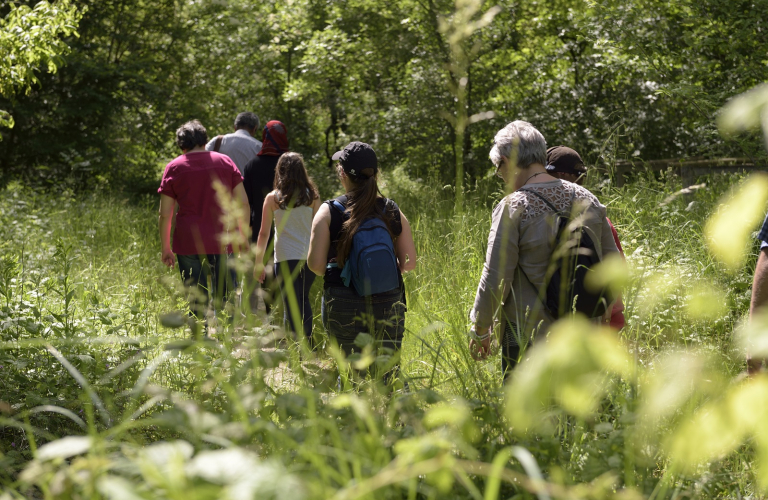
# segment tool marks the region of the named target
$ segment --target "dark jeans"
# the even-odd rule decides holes
[[[213,298],[214,311],[220,310],[224,299],[237,288],[236,275],[234,269],[228,269],[227,262],[232,255],[222,254],[209,254],[207,255],[176,255],[183,283],[192,290],[189,296],[190,308],[190,314],[201,320],[205,319],[210,294]],[[207,280],[210,276],[210,286]]]
[[[396,354],[400,350],[404,333],[406,307],[403,301],[403,294],[400,288],[387,292],[366,297],[359,296],[354,290],[347,287],[332,287],[324,290],[321,313],[323,324],[328,334],[335,339],[346,355],[362,351],[361,347],[355,344],[355,340],[360,333],[367,333],[373,337],[374,345],[381,354]]]
[[[286,283],[291,282],[298,312],[303,324],[303,332],[311,344],[313,320],[310,298],[310,289],[315,278],[315,274],[308,269],[304,260],[287,260],[275,264],[274,271],[275,280],[279,285],[284,307],[284,323],[288,324],[292,332],[296,333],[294,322],[294,311],[291,306],[291,298],[288,294]]]
[[[519,362],[521,351],[520,340],[517,325],[507,320],[501,343],[502,370],[505,380],[509,377],[512,371]]]
[[[275,291],[275,282],[274,275],[270,276],[268,273],[263,284],[261,282],[260,287],[262,292],[262,296],[265,306],[265,311],[267,315],[270,315],[274,301]],[[254,290],[254,294],[256,293]]]

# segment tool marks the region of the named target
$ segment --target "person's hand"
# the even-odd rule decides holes
[[[408,262],[407,259],[405,262],[401,262],[399,258],[398,257],[397,262],[398,268],[401,274],[405,274],[409,270],[405,268]]]
[[[612,309],[610,309],[601,317],[600,324],[604,326],[610,326],[610,323],[612,315]]]
[[[170,250],[169,249],[167,250],[163,250],[162,253],[161,259],[164,264],[169,268],[173,268],[175,263],[175,257],[174,253]]]
[[[612,320],[613,310],[618,300],[614,300],[607,308],[605,312],[600,319],[600,323],[604,326],[610,326],[611,318]]]
[[[475,360],[481,360],[486,358],[490,354],[491,344],[490,328],[489,328],[483,332],[480,332],[472,337],[469,342],[469,347],[470,353]]]
[[[255,279],[261,283],[263,283],[266,275],[266,267],[261,262],[261,260],[257,260],[254,267],[253,271],[253,275]]]

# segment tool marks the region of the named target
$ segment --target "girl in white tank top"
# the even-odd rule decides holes
[[[283,296],[284,308],[284,322],[293,332],[297,332],[296,321],[302,320],[304,333],[311,345],[312,313],[309,298],[309,291],[315,275],[306,268],[306,262],[313,219],[321,205],[319,194],[315,185],[308,175],[301,155],[290,151],[281,156],[276,166],[273,191],[266,196],[263,206],[261,226],[256,247],[256,263],[254,274],[260,282],[264,281],[266,272],[262,264],[264,254],[268,251],[267,244],[273,221],[275,229],[274,246],[275,276]]]

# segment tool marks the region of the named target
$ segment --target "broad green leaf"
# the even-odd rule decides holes
[[[627,286],[629,279],[629,272],[626,263],[619,253],[608,254],[598,265],[597,264],[587,276],[585,280],[585,286],[590,290],[594,291],[599,290],[605,287],[609,287],[615,293],[619,293]]]
[[[132,483],[121,477],[112,475],[108,475],[99,479],[97,483],[97,490],[109,500],[145,500],[136,491]]]
[[[696,466],[722,457],[740,447],[750,435],[759,437],[759,447],[765,446],[768,442],[762,439],[765,435],[765,423],[768,418],[768,377],[761,375],[752,378],[728,391],[722,397],[708,403],[698,409],[691,419],[686,419],[682,425],[674,431],[666,441],[665,445],[676,467],[684,471],[692,471]],[[766,475],[768,471],[763,465],[757,473],[764,488],[768,483]],[[759,449],[757,454],[767,454],[768,450]]]
[[[593,413],[609,387],[612,379],[617,376],[629,376],[632,372],[632,364],[629,355],[616,336],[610,329],[598,326],[582,317],[560,320],[553,326],[547,340],[542,339],[534,346],[529,358],[517,367],[507,388],[505,401],[507,415],[516,432],[545,429],[548,424],[546,414],[559,408],[570,414],[585,418]]]
[[[768,200],[768,174],[752,174],[737,191],[721,200],[719,210],[709,218],[705,226],[705,238],[710,250],[716,258],[726,265],[729,270],[735,271],[743,265],[748,250],[747,245],[754,229],[765,216],[765,205]]]
[[[768,310],[763,309],[758,311],[755,315],[751,316],[748,321],[741,325],[736,331],[736,339],[742,354],[744,355],[748,354],[753,357],[768,358]]]
[[[689,295],[686,302],[686,311],[688,315],[694,319],[705,320],[714,320],[720,318],[728,312],[728,300],[726,294],[721,290],[707,283],[697,283]]]
[[[718,127],[723,135],[731,135],[735,133],[756,128],[762,125],[765,129],[766,110],[768,103],[768,84],[764,83],[755,87],[748,91],[732,99],[722,108],[717,120]]]
[[[179,312],[175,311],[174,312],[170,312],[162,314],[159,317],[161,325],[167,328],[179,328],[185,326],[187,323],[187,318]]]
[[[40,460],[51,460],[57,458],[67,458],[87,452],[92,445],[92,438],[87,436],[68,436],[45,444],[38,449],[37,458]]]
[[[726,387],[726,382],[720,373],[712,356],[704,352],[689,350],[671,350],[655,359],[652,366],[642,375],[640,385],[643,396],[640,412],[647,426],[657,426],[660,419],[676,414],[696,396],[703,396],[720,393]]]
[[[428,410],[423,420],[425,427],[429,429],[445,425],[460,426],[471,416],[466,404],[460,400],[453,400],[453,401],[437,404]]]
[[[187,473],[191,476],[197,476],[211,482],[222,484],[231,484],[256,471],[260,466],[258,457],[253,453],[240,448],[234,448],[225,450],[205,451],[200,453],[193,458],[186,467]]]

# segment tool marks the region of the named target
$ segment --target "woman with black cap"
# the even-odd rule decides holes
[[[414,269],[416,264],[416,252],[409,222],[394,201],[380,196],[377,182],[378,168],[376,153],[370,145],[360,142],[353,142],[332,156],[338,162],[337,169],[345,194],[322,205],[313,221],[307,265],[313,272],[324,277],[324,290],[321,307],[323,324],[330,337],[335,340],[346,355],[362,351],[363,342],[354,343],[360,333],[370,334],[381,354],[396,354],[400,349],[404,331],[405,298],[401,273]],[[367,290],[357,290],[354,280],[348,280],[349,271],[356,266],[347,260],[361,250],[353,248],[353,241],[361,226],[366,232],[374,219],[382,221],[391,238],[396,262],[394,288],[367,295]],[[385,259],[375,265],[385,269],[387,263]]]

